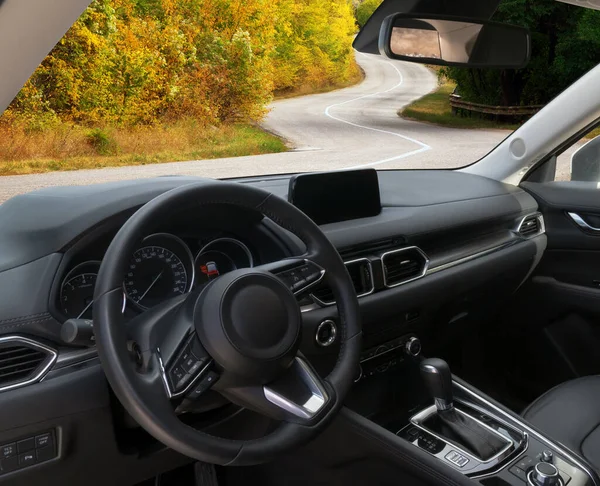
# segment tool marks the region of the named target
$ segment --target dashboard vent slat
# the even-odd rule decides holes
[[[23,385],[41,378],[43,374],[56,359],[56,354],[53,350],[28,339],[17,337],[13,337],[0,342],[0,389],[11,388]]]
[[[517,231],[522,236],[528,238],[534,236],[538,234],[542,231],[542,223],[540,215],[532,215],[524,218],[520,224]]]
[[[344,262],[351,278],[357,296],[363,296],[372,292],[374,287],[372,273],[371,263],[366,259],[359,259],[348,262]],[[320,303],[325,304],[333,304],[336,300],[330,287],[322,283],[317,289],[312,292],[312,296]]]
[[[429,263],[427,256],[417,247],[409,247],[392,251],[382,255],[382,263],[384,274],[384,279],[386,287],[393,287],[402,284],[424,276],[427,270]]]

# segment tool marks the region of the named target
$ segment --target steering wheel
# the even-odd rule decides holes
[[[351,280],[337,251],[317,226],[302,212],[281,198],[249,185],[212,181],[185,185],[162,194],[141,207],[121,228],[112,241],[103,259],[96,283],[93,308],[95,333],[98,353],[109,383],[123,406],[144,429],[163,444],[193,459],[220,465],[250,465],[269,461],[281,453],[305,443],[323,430],[339,409],[352,384],[360,353],[361,325],[357,299]],[[185,295],[175,297],[147,311],[125,324],[122,313],[123,283],[134,249],[148,232],[182,210],[208,210],[217,203],[257,211],[296,235],[307,245],[306,254],[253,268],[234,270]],[[303,293],[325,277],[335,295],[339,314],[340,350],[334,370],[322,380],[298,350],[302,325],[300,308],[295,295]],[[178,419],[173,403],[181,398],[196,400],[210,388],[236,404],[260,413],[279,422],[274,431],[261,438],[249,440],[233,440],[214,436],[188,426]]]

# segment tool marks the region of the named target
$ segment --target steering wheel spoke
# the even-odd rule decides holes
[[[302,295],[322,281],[325,276],[325,269],[308,257],[296,257],[262,265],[256,268],[266,270],[279,278],[290,290],[296,296]]]

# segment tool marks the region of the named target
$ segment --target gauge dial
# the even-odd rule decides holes
[[[85,262],[73,268],[65,278],[61,286],[60,299],[61,308],[64,314],[69,318],[77,318],[92,319],[92,314],[93,294],[100,262]]]
[[[142,309],[148,309],[168,299],[188,292],[193,284],[194,272],[191,253],[183,241],[173,235],[163,234],[151,235],[143,241],[143,246],[135,251],[130,262],[128,272],[125,277],[124,286],[127,297],[135,304]]]
[[[218,238],[205,245],[200,251],[196,257],[195,262],[195,266],[198,284],[205,283],[219,276],[239,268],[244,268],[253,267],[253,257],[248,247],[238,240],[231,238]]]

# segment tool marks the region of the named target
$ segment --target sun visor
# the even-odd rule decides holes
[[[495,11],[501,0],[385,0],[369,19],[354,40],[353,47],[360,52],[372,54],[379,54],[378,41],[381,24],[387,16],[397,13],[414,13],[451,16],[484,20],[489,20]],[[589,0],[599,2],[600,0]]]

